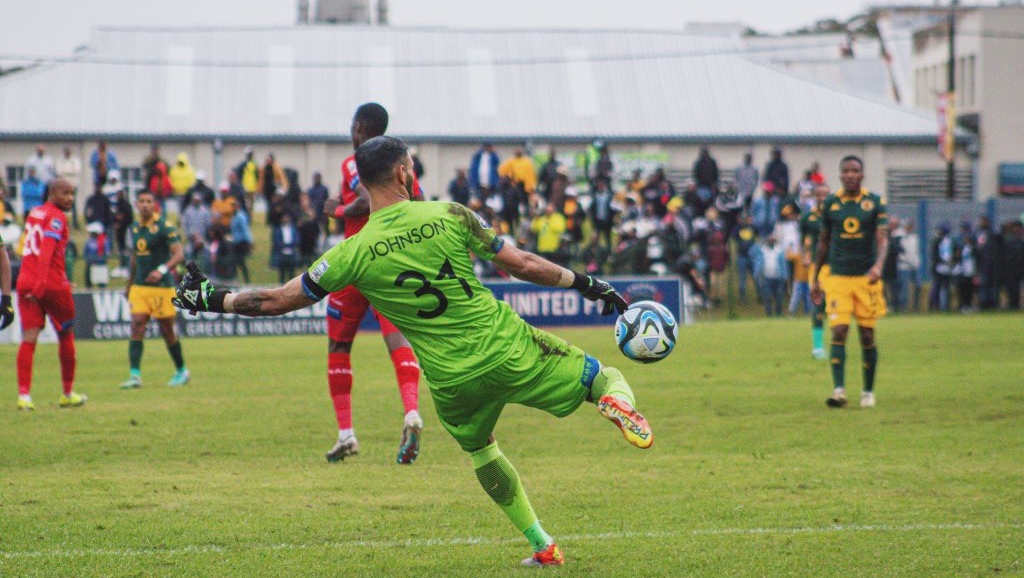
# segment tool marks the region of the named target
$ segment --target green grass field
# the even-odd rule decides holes
[[[830,390],[827,364],[812,361],[806,320],[712,322],[683,329],[678,351],[662,363],[640,367],[615,352],[610,330],[563,330],[558,332],[626,373],[657,436],[650,451],[635,450],[588,405],[562,421],[522,407],[509,407],[495,432],[506,454],[516,465],[538,513],[564,550],[568,563],[552,573],[565,576],[751,576],[920,577],[1024,575],[1024,315],[894,317],[881,322],[877,409],[827,410],[823,402]],[[126,343],[79,342],[79,388],[91,398],[80,410],[59,410],[55,345],[38,347],[34,414],[14,411],[14,346],[0,346],[0,366],[9,389],[0,417],[0,576],[217,576],[525,576],[537,571],[518,567],[529,546],[479,487],[467,458],[436,422],[425,386],[421,391],[427,426],[421,457],[411,468],[393,464],[401,425],[401,407],[382,340],[373,334],[360,337],[355,355],[355,418],[363,453],[341,464],[327,464],[322,455],[334,442],[335,426],[326,391],[324,338],[302,337],[191,340],[184,344],[194,383],[178,390],[163,386],[172,369],[161,341],[147,341],[142,390],[122,392],[116,385],[126,374]],[[850,394],[859,395],[859,350],[853,347],[848,358]]]

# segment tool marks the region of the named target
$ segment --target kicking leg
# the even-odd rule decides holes
[[[631,444],[642,449],[650,448],[653,443],[653,433],[644,416],[634,409],[635,399],[633,392],[620,371],[611,367],[601,367],[594,377],[591,386],[591,398],[596,399],[597,406],[601,415],[613,422],[622,432],[626,440]]]

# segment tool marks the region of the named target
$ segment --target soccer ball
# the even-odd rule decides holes
[[[652,363],[666,358],[675,346],[678,326],[671,312],[665,306],[653,301],[640,301],[630,305],[627,309],[617,320],[615,327],[615,336],[616,344],[625,356],[640,363]]]

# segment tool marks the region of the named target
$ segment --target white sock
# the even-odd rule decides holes
[[[349,428],[347,429],[339,429],[339,434],[338,439],[342,440],[346,439],[350,437],[354,437],[354,429]]]
[[[19,400],[30,402],[32,401],[31,397],[28,393],[23,395],[19,395]]]
[[[407,425],[416,425],[422,428],[422,419],[418,411],[414,409],[406,413],[404,417],[404,423]]]

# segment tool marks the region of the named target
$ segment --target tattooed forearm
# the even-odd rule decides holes
[[[268,306],[273,299],[268,290],[255,290],[241,293],[235,295],[232,304],[234,312],[241,315],[250,316],[266,316],[279,314]]]
[[[296,277],[284,286],[270,289],[259,289],[235,294],[230,292],[224,299],[224,308],[226,312],[255,317],[260,316],[275,316],[298,310],[310,305],[316,301],[309,297],[302,288],[300,277]]]

